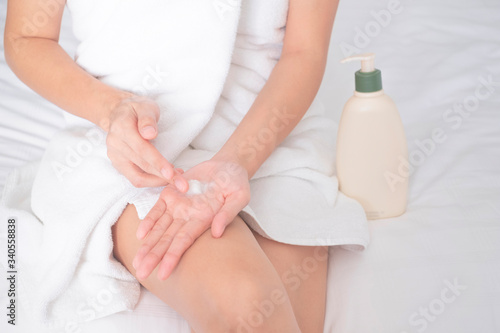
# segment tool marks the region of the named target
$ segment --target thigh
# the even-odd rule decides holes
[[[284,302],[275,308],[275,316],[264,323],[258,323],[259,328],[263,328],[274,321],[284,321],[280,325],[290,326],[289,332],[296,332],[293,327],[297,325],[285,288],[273,266],[257,242],[251,231],[241,219],[237,218],[227,227],[223,236],[218,239],[213,238],[209,230],[200,236],[184,255],[176,268],[167,280],[161,281],[156,278],[156,268],[146,280],[142,281],[142,285],[182,315],[196,332],[218,331],[207,327],[226,327],[249,326],[247,322],[241,323],[237,321],[251,313],[255,302],[267,298],[277,290],[283,290]],[[136,273],[131,263],[141,243],[134,235],[140,222],[134,205],[129,205],[113,227],[114,255],[131,273]]]
[[[300,246],[281,243],[268,239],[255,232],[253,232],[256,239],[263,250],[275,268],[282,280],[285,286],[291,302],[297,320],[302,332],[323,332],[326,302],[327,273],[328,257],[328,247],[318,246]]]

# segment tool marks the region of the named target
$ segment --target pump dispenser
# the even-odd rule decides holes
[[[355,73],[355,89],[354,94],[347,102],[343,110],[339,126],[337,141],[337,173],[340,189],[344,194],[358,201],[363,207],[368,219],[378,219],[399,216],[405,212],[407,201],[409,168],[407,143],[402,122],[395,104],[383,91],[382,84],[381,71],[374,67],[374,52],[349,57],[340,61],[344,63],[356,60],[361,60],[361,69]]]

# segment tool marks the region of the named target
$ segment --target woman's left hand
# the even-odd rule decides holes
[[[199,164],[184,173],[183,177],[187,180],[197,180],[204,184],[205,191],[198,194],[183,193],[179,191],[172,185],[168,185],[163,189],[157,202],[140,224],[137,233],[137,237],[144,240],[133,261],[133,265],[136,270],[136,277],[140,280],[146,279],[159,264],[158,279],[166,279],[174,269],[184,253],[195,241],[202,234],[211,227],[212,236],[216,238],[221,237],[225,228],[250,201],[250,189],[247,170],[237,163],[217,160],[212,159]]]

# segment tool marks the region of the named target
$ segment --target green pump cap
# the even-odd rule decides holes
[[[355,73],[355,89],[357,92],[361,92],[365,93],[374,92],[382,90],[382,86],[381,71],[374,68],[374,63],[375,53],[366,53],[364,54],[356,55],[346,58],[341,61],[343,63],[352,61],[357,60],[361,60],[361,69]]]

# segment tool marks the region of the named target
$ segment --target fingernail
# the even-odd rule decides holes
[[[185,186],[183,181],[179,179],[176,179],[175,182],[174,182],[177,189],[182,192],[185,190]]]
[[[169,277],[170,273],[170,267],[165,264],[159,266],[157,277],[161,280],[165,280]]]
[[[148,136],[148,137],[152,136],[156,134],[156,131],[154,127],[149,125],[150,126],[147,126],[143,127],[141,131],[143,135]]]
[[[222,229],[223,230],[218,229],[220,230],[216,230],[214,233],[214,237],[216,238],[220,238],[222,235],[224,230]]]
[[[163,168],[162,167],[161,172],[162,176],[169,180],[173,177],[173,171],[171,169]]]
[[[135,257],[132,263],[133,268],[136,270],[137,270],[137,260]]]

